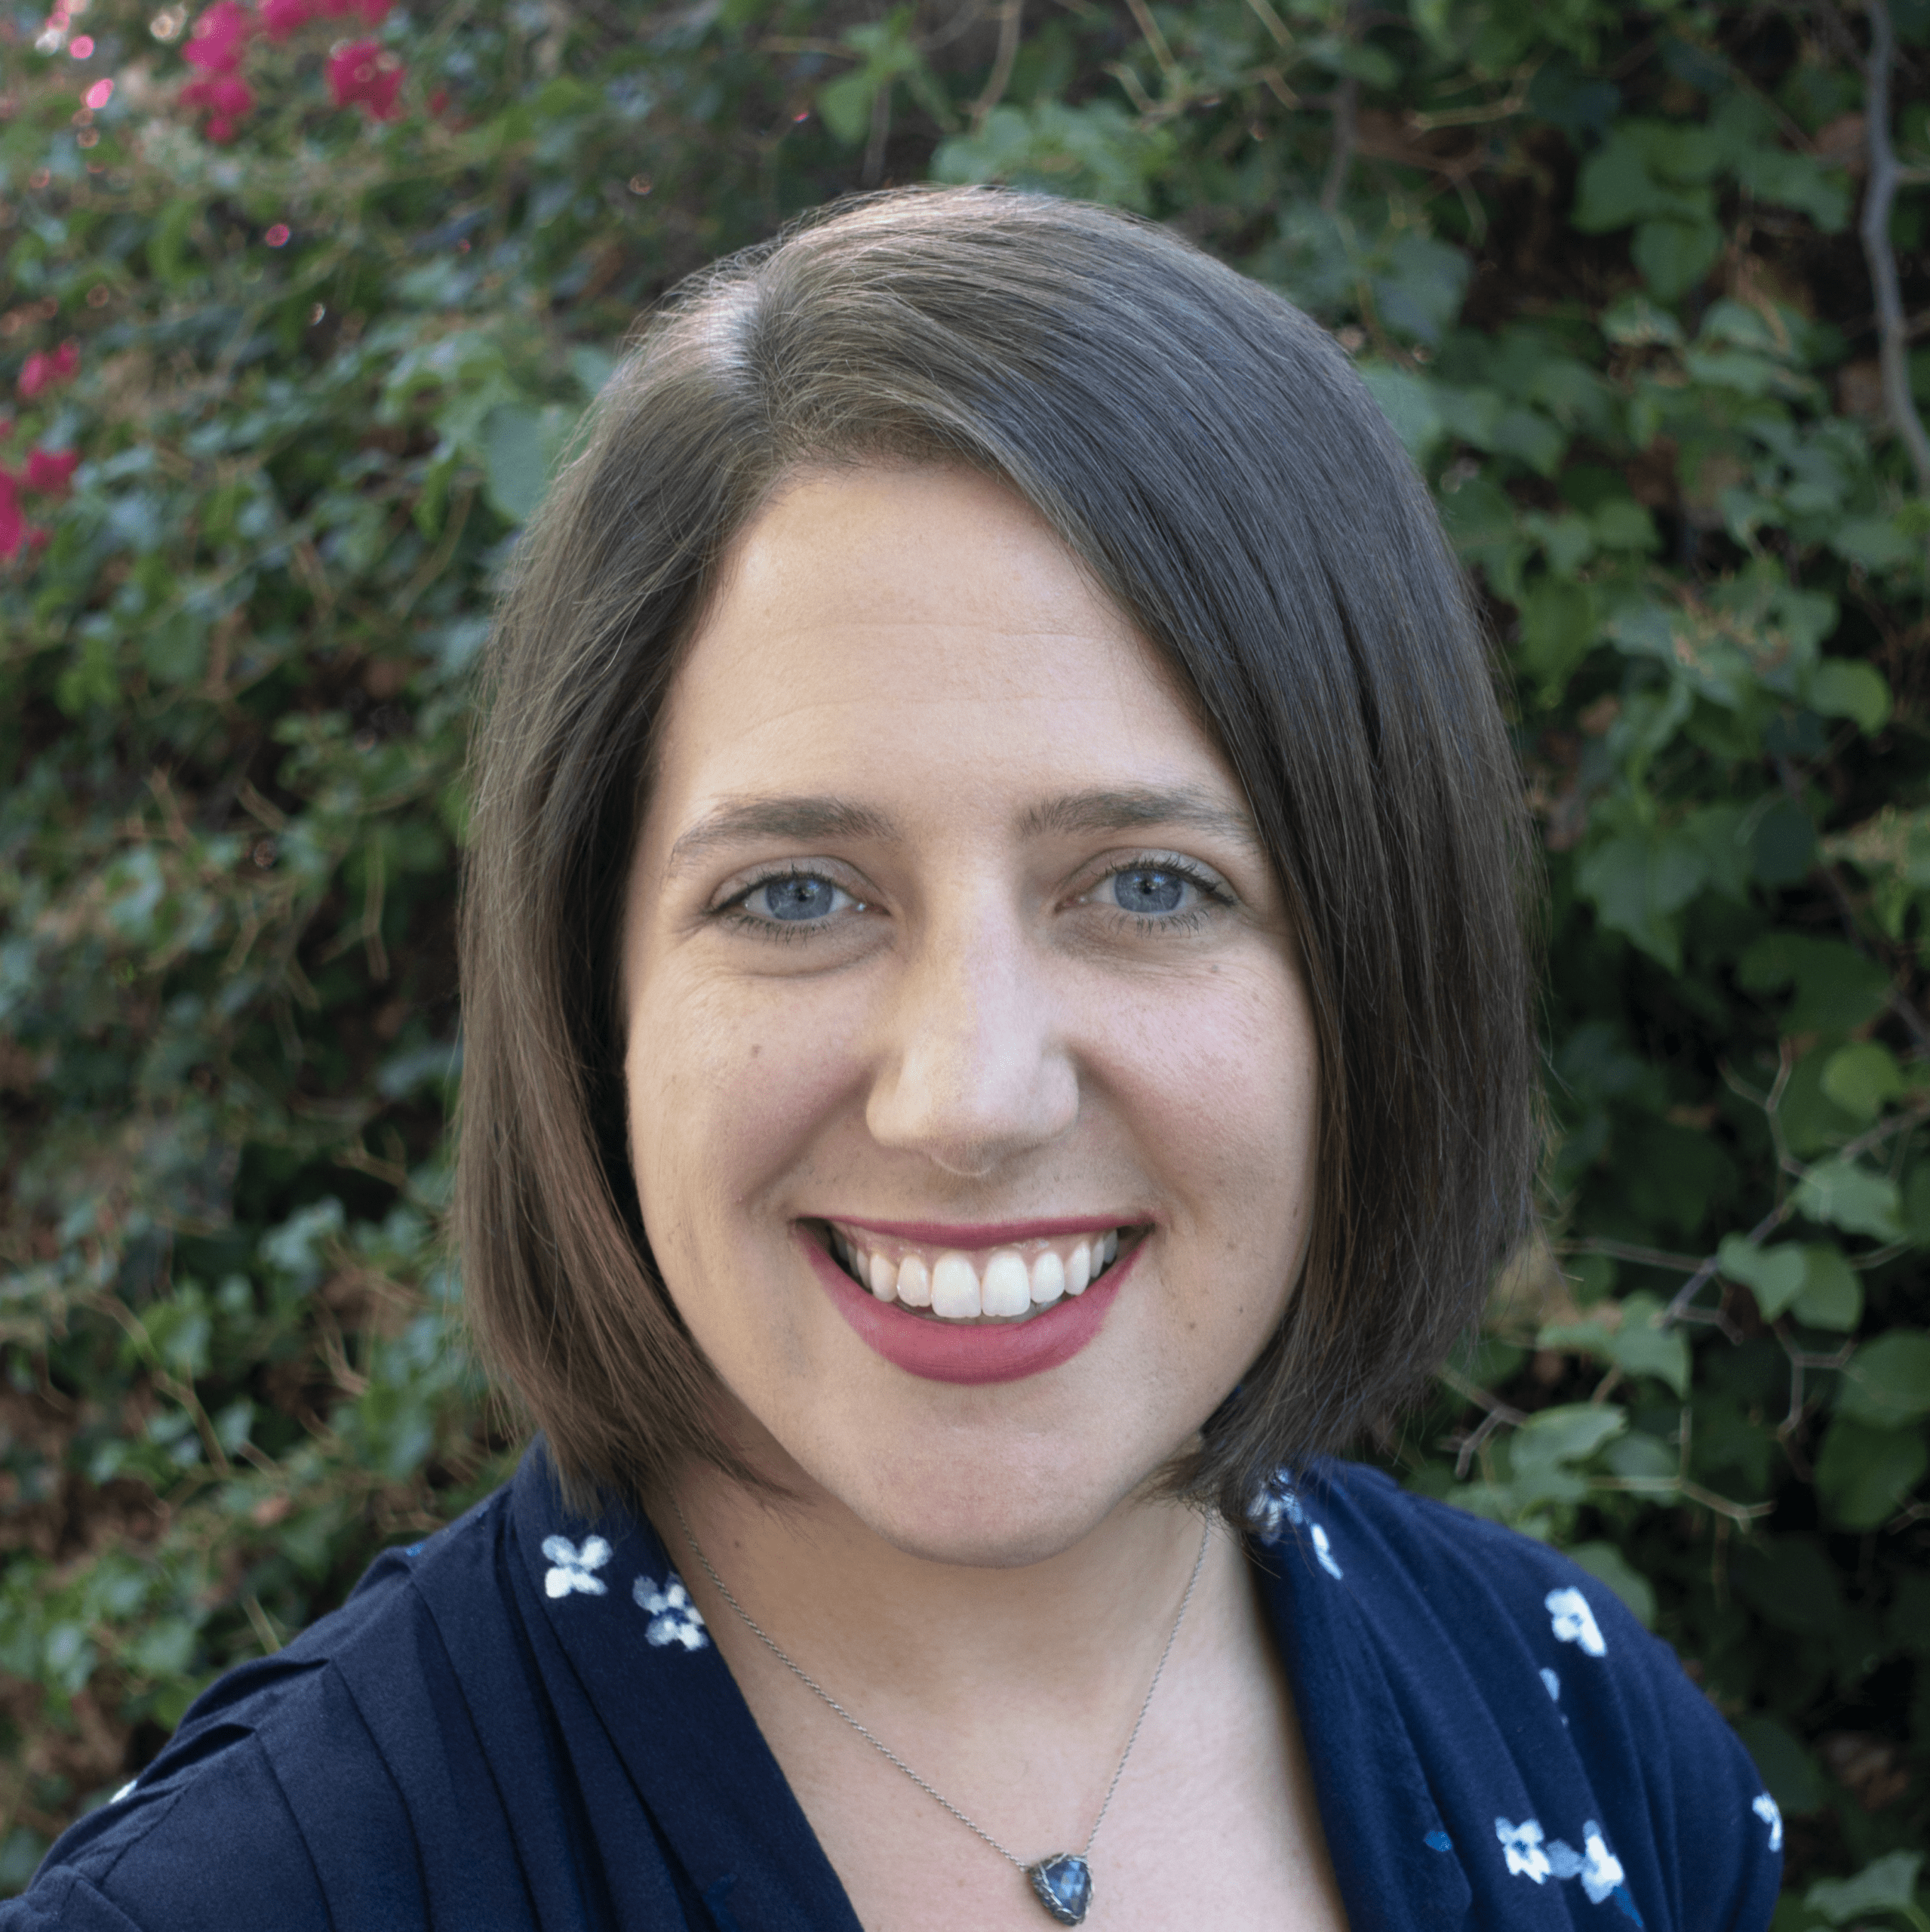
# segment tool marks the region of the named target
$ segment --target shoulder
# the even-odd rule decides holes
[[[1648,1924],[1714,1928],[1766,1925],[1780,1879],[1781,1823],[1745,1750],[1667,1644],[1646,1630],[1611,1589],[1549,1546],[1458,1509],[1404,1491],[1379,1470],[1328,1461],[1273,1487],[1271,1520],[1255,1524],[1289,1580],[1295,1621],[1314,1630],[1322,1660],[1372,1669],[1419,1754],[1431,1786],[1456,1782],[1471,1793],[1452,1835],[1465,1862],[1501,1880],[1539,1887],[1572,1878],[1590,1893],[1640,1901]]]
[[[163,1752],[114,1799],[75,1824],[51,1850],[26,1894],[0,1907],[0,1932],[51,1926],[204,1932],[274,1922],[280,1932],[321,1932],[340,1921],[343,1878],[358,1898],[356,1921],[401,1928],[419,1922],[411,1766],[394,1746],[398,1722],[435,1732],[478,1659],[455,1655],[432,1603],[438,1589],[469,1598],[473,1617],[507,1622],[509,1607],[489,1581],[503,1500],[500,1492],[434,1538],[379,1558],[346,1602],[278,1654],[230,1671],[196,1700]],[[343,1847],[353,1847],[354,1872],[338,1872]]]

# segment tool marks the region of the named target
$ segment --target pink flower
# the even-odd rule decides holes
[[[23,477],[24,486],[29,491],[57,497],[65,496],[69,490],[72,477],[80,460],[78,451],[71,450],[57,451],[36,449],[29,453]]]
[[[28,357],[17,383],[17,391],[22,401],[31,401],[45,391],[73,378],[79,367],[78,343],[70,340],[52,352],[36,352]]]
[[[210,110],[202,131],[209,140],[224,146],[236,137],[238,121],[252,110],[255,100],[247,83],[235,75],[221,75],[189,82],[181,88],[178,100],[185,106],[204,108]]]
[[[19,479],[14,473],[0,467],[0,560],[10,560],[17,555],[27,540],[27,527],[18,501]]]
[[[183,57],[190,64],[213,75],[231,73],[241,63],[247,42],[257,28],[254,14],[237,0],[215,0],[195,21]]]
[[[320,14],[321,9],[318,0],[260,0],[258,12],[262,29],[272,41],[285,41]]]
[[[83,97],[84,105],[88,109],[97,111],[104,109],[110,102],[115,91],[115,82],[112,78],[106,78],[96,82],[87,90]]]
[[[344,45],[330,55],[326,72],[331,95],[337,108],[360,103],[374,120],[386,120],[396,117],[396,100],[404,74],[398,57],[382,49],[374,39],[364,39]]]

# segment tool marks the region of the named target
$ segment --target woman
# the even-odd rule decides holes
[[[519,553],[478,752],[464,947],[466,1054],[458,1220],[472,1308],[489,1355],[543,1432],[513,1485],[426,1543],[384,1557],[341,1613],[213,1688],[135,1786],[70,1833],[0,1926],[363,1927],[1103,1928],[1766,1924],[1779,1877],[1775,1811],[1717,1714],[1603,1589],[1543,1548],[1324,1458],[1419,1391],[1527,1220],[1534,1081],[1517,788],[1474,620],[1421,484],[1338,352],[1296,310],[1155,228],[1045,198],[972,191],[884,195],[804,226],[687,286],[647,331]]]

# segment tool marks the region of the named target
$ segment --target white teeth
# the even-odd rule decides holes
[[[954,1319],[977,1318],[983,1312],[979,1278],[967,1256],[954,1251],[942,1255],[932,1272],[930,1306],[935,1315]]]
[[[947,1251],[930,1263],[922,1254],[890,1251],[899,1244],[889,1242],[874,1250],[871,1240],[833,1226],[829,1230],[831,1250],[850,1275],[882,1303],[897,1301],[949,1320],[1018,1318],[1053,1304],[1065,1296],[1079,1297],[1116,1259],[1120,1247],[1117,1229],[1080,1238],[1067,1251],[1063,1244],[1002,1248],[979,1257],[956,1250]]]
[[[1089,1281],[1091,1273],[1091,1254],[1087,1243],[1081,1240],[1074,1248],[1065,1265],[1065,1291],[1067,1294],[1076,1297],[1082,1294]]]
[[[1013,1316],[1027,1312],[1031,1300],[1028,1272],[1024,1260],[1016,1252],[1006,1249],[994,1254],[986,1267],[982,1284],[982,1313],[989,1316]]]
[[[1065,1291],[1067,1279],[1065,1266],[1055,1251],[1047,1249],[1035,1259],[1031,1272],[1028,1296],[1032,1304],[1045,1306],[1059,1300]]]

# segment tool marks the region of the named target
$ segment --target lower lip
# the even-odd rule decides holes
[[[1068,1297],[1028,1319],[1000,1325],[948,1322],[911,1313],[896,1303],[883,1302],[860,1287],[817,1241],[800,1229],[798,1238],[839,1312],[868,1347],[900,1369],[926,1380],[969,1386],[1004,1383],[1040,1374],[1072,1358],[1099,1333],[1111,1303],[1144,1244],[1136,1244],[1079,1297]]]

